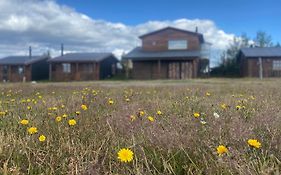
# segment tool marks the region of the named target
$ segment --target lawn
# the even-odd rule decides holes
[[[200,80],[172,81],[107,81],[91,82],[18,84],[0,84],[0,174],[85,174],[102,175],[106,174],[125,175],[176,174],[174,175],[195,174],[277,174],[281,171],[281,81],[277,79],[266,79],[262,81],[257,79],[202,79]]]

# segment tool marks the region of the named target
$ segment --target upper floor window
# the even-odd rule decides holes
[[[171,50],[179,50],[186,49],[188,48],[188,44],[187,40],[169,40],[168,43],[168,49]]]
[[[71,64],[67,63],[64,63],[62,64],[63,68],[63,72],[66,73],[70,73],[71,71]]]
[[[273,70],[281,70],[281,60],[273,60],[273,64],[272,62],[273,66]]]

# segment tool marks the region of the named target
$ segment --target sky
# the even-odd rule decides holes
[[[254,38],[257,31],[264,31],[271,35],[274,43],[281,42],[281,9],[281,0],[118,0],[27,0],[0,0],[0,57],[11,55],[28,55],[28,46],[32,46],[33,50],[33,54],[40,54],[45,53],[49,50],[52,56],[57,56],[60,52],[60,44],[64,43],[66,52],[113,52],[118,57],[141,44],[137,36],[168,26],[194,31],[196,26],[208,42],[212,43],[212,50],[215,51],[211,58],[211,64],[217,64],[219,61],[219,53],[227,48],[235,36],[239,36],[245,32],[250,38]]]

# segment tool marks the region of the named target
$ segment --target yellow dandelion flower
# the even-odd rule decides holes
[[[217,152],[219,156],[224,155],[222,154],[228,153],[228,149],[223,145],[219,145],[216,149],[217,149]]]
[[[111,98],[110,100],[109,98],[108,103],[110,105],[114,104],[114,102]]]
[[[39,99],[42,99],[42,96],[38,96]]]
[[[236,110],[240,110],[242,107],[239,105],[237,105],[236,108]]]
[[[57,116],[55,120],[57,121],[55,122],[61,122],[62,118],[61,116]]]
[[[256,148],[260,148],[261,147],[261,143],[256,139],[249,139],[247,142],[249,146]]]
[[[212,94],[208,92],[207,91],[205,95],[208,96],[210,96]]]
[[[154,118],[152,116],[148,116],[147,118],[150,122],[154,122]]]
[[[31,99],[28,99],[25,101],[30,102],[31,102]]]
[[[222,105],[221,103],[221,108],[224,109],[228,108],[227,107],[227,105],[223,103]]]
[[[62,116],[63,118],[67,118],[69,116],[67,114],[63,114]]]
[[[80,111],[76,111],[75,113],[76,115],[80,115],[81,112]]]
[[[162,113],[159,109],[156,113],[158,115],[162,115]]]
[[[28,120],[24,119],[20,121],[20,124],[25,125],[26,125],[30,122]]]
[[[31,106],[27,106],[27,109],[30,110],[33,108]]]
[[[40,142],[44,142],[46,140],[46,136],[42,135],[40,135],[38,139]]]
[[[126,102],[130,102],[130,99],[128,98],[125,99]]]
[[[87,110],[89,108],[87,106],[83,104],[82,106],[81,104],[81,109],[83,110]]]
[[[131,121],[132,121],[136,120],[136,116],[134,115],[130,115],[130,117]]]
[[[6,112],[4,111],[0,111],[0,116],[2,116],[6,115]]]
[[[194,115],[193,116],[196,118],[200,117],[200,113],[196,112],[192,114]]]
[[[76,120],[72,119],[71,118],[68,122],[69,125],[72,126],[76,125]]]
[[[38,131],[36,127],[31,127],[29,128],[28,129],[28,133],[31,135],[37,133]]]
[[[65,109],[65,105],[61,105],[62,110],[64,107]]]
[[[145,111],[139,111],[139,116],[144,116],[145,115]]]
[[[125,148],[121,149],[118,153],[118,159],[122,162],[126,162],[124,163],[131,162],[133,160],[134,152],[127,148]]]

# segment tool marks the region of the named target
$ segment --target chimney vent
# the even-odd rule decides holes
[[[30,45],[29,47],[29,59],[33,58],[32,57],[32,49]]]
[[[198,32],[198,26],[196,26],[195,31],[197,34]]]
[[[61,56],[65,55],[64,54],[64,44],[62,42],[61,47]]]

